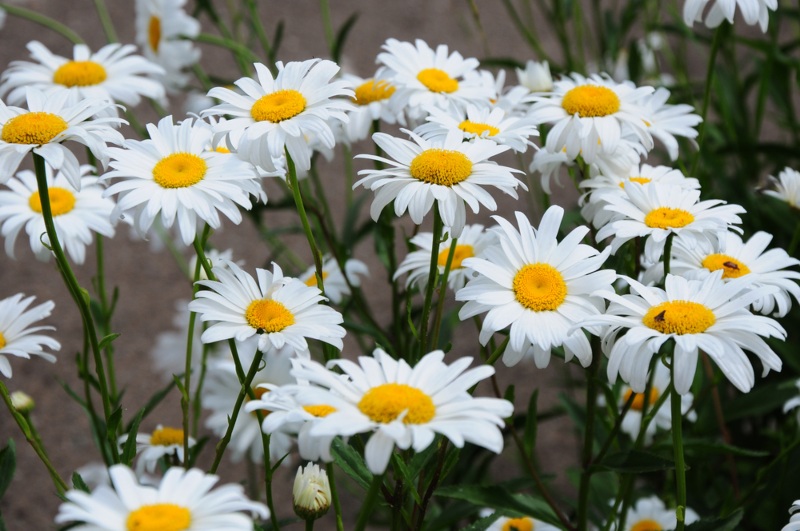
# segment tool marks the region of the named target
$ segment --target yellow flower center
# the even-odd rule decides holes
[[[637,522],[631,527],[631,531],[662,531],[663,527],[657,522],[651,519],[644,519]]]
[[[450,93],[457,91],[459,87],[459,82],[440,69],[434,68],[427,68],[422,70],[418,73],[417,78],[422,84],[432,92]]]
[[[7,343],[5,338],[1,331],[0,334],[0,349],[4,348],[5,347]]]
[[[361,106],[367,105],[371,103],[388,99],[392,96],[396,89],[394,86],[385,81],[376,81],[371,79],[358,86],[355,91],[354,103]]]
[[[30,112],[13,117],[3,125],[1,137],[4,142],[17,144],[38,145],[46,144],[69,127],[68,123],[60,116],[46,112]]]
[[[680,209],[665,207],[661,207],[651,211],[645,216],[644,223],[651,228],[667,229],[672,228],[681,228],[693,222],[695,218],[690,212]]]
[[[413,159],[410,165],[411,176],[423,182],[450,187],[467,179],[472,173],[472,162],[467,156],[458,151],[433,148],[422,152]]]
[[[513,280],[513,290],[517,301],[529,310],[538,311],[554,311],[563,303],[567,294],[567,286],[560,272],[550,265],[545,263],[526,264],[518,271]]]
[[[402,420],[406,424],[423,424],[429,422],[435,415],[436,408],[431,397],[420,390],[405,384],[387,383],[372,388],[366,392],[358,404],[359,410],[373,421],[380,423],[388,423],[393,421],[404,412],[408,412]]]
[[[516,518],[510,519],[505,523],[501,529],[501,531],[534,531],[535,525],[532,519],[527,517],[523,517],[521,518]]]
[[[48,192],[51,211],[53,216],[57,216],[68,213],[74,208],[76,201],[74,194],[65,188],[57,187],[49,187]],[[39,191],[34,191],[29,198],[29,207],[34,211],[41,214],[43,210]]]
[[[151,16],[149,21],[148,28],[148,41],[150,46],[154,53],[158,53],[161,36],[161,23],[159,18],[155,16]]]
[[[645,184],[648,183],[652,181],[650,178],[642,177],[629,177],[627,181],[634,182],[641,184]],[[620,188],[624,189],[625,185],[625,181],[623,181],[619,183]]]
[[[168,427],[163,427],[155,430],[151,435],[150,440],[150,444],[154,446],[159,446],[182,445],[184,440],[184,431],[180,429]]]
[[[498,128],[488,124],[472,122],[469,120],[463,120],[458,127],[464,132],[481,136],[487,132],[489,137],[497,135],[500,131]]]
[[[451,270],[462,268],[462,261],[467,258],[475,256],[474,253],[474,249],[472,245],[464,244],[458,244],[456,246],[451,264]],[[448,257],[451,248],[447,248],[439,253],[438,258],[438,265],[443,268],[446,267]]]
[[[126,521],[126,527],[127,531],[183,531],[190,528],[192,519],[190,510],[184,507],[178,505],[166,503],[145,505],[131,512]]]
[[[606,87],[594,85],[582,85],[569,90],[564,96],[562,100],[562,106],[568,114],[573,115],[578,114],[581,118],[601,117],[610,115],[616,113],[620,107],[620,102],[619,98],[614,91]]]
[[[215,152],[225,154],[230,154],[231,152],[227,147],[219,146],[214,149]]]
[[[273,123],[277,123],[291,118],[301,113],[306,107],[306,99],[300,92],[292,89],[283,89],[263,96],[254,103],[251,109],[251,115],[254,120],[259,121],[268,121]]]
[[[695,302],[678,300],[665,302],[650,308],[642,319],[643,324],[664,334],[697,334],[703,332],[714,324],[716,320],[714,313],[703,305]]]
[[[723,254],[710,254],[702,262],[702,266],[711,271],[723,270],[722,279],[737,278],[749,274],[751,271],[748,266],[743,263],[739,260],[730,256]]]
[[[192,186],[203,180],[207,170],[207,165],[204,159],[196,155],[188,153],[174,153],[163,158],[155,165],[152,172],[154,180],[157,184],[166,189],[183,188]]]
[[[278,332],[294,324],[295,320],[293,314],[281,303],[277,301],[268,299],[263,299],[251,302],[245,312],[245,318],[249,325],[261,332],[271,333]]]
[[[336,411],[336,408],[325,404],[321,404],[317,405],[311,405],[303,406],[303,409],[310,414],[316,417],[322,418],[327,416],[332,413]]]
[[[106,69],[99,63],[92,61],[68,61],[62,65],[54,72],[53,79],[54,83],[69,87],[98,85],[107,79]]]
[[[630,408],[637,411],[642,411],[644,408],[644,393],[634,393],[632,389],[629,389],[624,393],[623,400],[626,404],[632,395],[634,395],[633,401]],[[659,389],[653,386],[650,390],[648,401],[649,406],[652,406],[658,399],[660,395]]]
[[[306,285],[310,287],[317,287],[316,275],[312,274],[305,282]],[[329,274],[328,272],[324,271],[322,273],[322,278],[323,282],[328,278]]]

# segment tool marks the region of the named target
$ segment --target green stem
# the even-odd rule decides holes
[[[480,37],[484,53],[487,57],[491,55],[489,43],[484,27],[481,21],[479,9],[475,0],[467,0],[473,20],[475,21]]]
[[[549,60],[549,56],[545,51],[538,39],[535,32],[531,31],[523,22],[519,14],[515,8],[511,0],[503,0],[503,4],[512,22],[517,30],[527,42],[532,49],[536,52],[540,60],[545,59]]]
[[[790,244],[787,250],[788,254],[793,257],[795,253],[800,242],[800,221],[798,221]]]
[[[304,205],[298,180],[297,179],[295,164],[287,150],[286,152],[287,168],[287,182],[292,192],[295,204],[299,215],[301,219],[302,227],[311,251],[315,266],[317,287],[324,293],[324,289],[322,265],[322,258],[312,231]]]
[[[486,364],[490,365],[494,365],[495,363],[500,357],[504,352],[510,340],[510,335],[505,338],[502,344],[495,349],[486,361]]]
[[[254,0],[247,0],[246,2],[248,10],[250,14],[250,23],[267,58],[271,60],[273,53],[269,39],[267,36],[257,9],[257,2]],[[274,65],[267,65],[271,68],[274,68]]]
[[[101,324],[103,336],[111,335],[111,322],[110,324],[112,309],[108,303],[105,285],[104,250],[104,240],[103,236],[98,234],[96,241],[96,264],[97,269],[96,280],[96,289],[101,309],[103,320]],[[116,403],[118,399],[118,393],[116,381],[116,375],[114,363],[114,352],[113,342],[108,344],[105,348],[106,361],[108,365],[108,369],[110,393],[112,403]]]
[[[308,531],[313,531],[314,525],[315,520],[312,517],[311,519],[307,519],[305,522],[305,530]]]
[[[429,344],[428,350],[438,348],[444,305],[446,299],[448,279],[451,268],[454,255],[457,248],[458,241],[457,238],[453,238],[450,243],[450,247],[440,285],[439,297],[434,318],[434,332]]]
[[[185,465],[188,469],[190,461],[189,457],[190,405],[191,380],[194,332],[197,314],[194,312],[190,312],[187,332],[185,356],[184,377],[181,402],[184,435],[183,440]],[[199,280],[202,264],[206,259],[205,255],[198,254],[193,277],[193,300],[196,296],[199,287],[196,283]],[[205,225],[203,241],[204,242],[210,230],[210,226]],[[202,241],[196,241],[195,248],[203,248]]]
[[[667,275],[669,275],[671,270],[671,251],[674,237],[675,233],[671,231],[667,236],[665,244],[663,257],[664,271],[664,281],[666,282]]]
[[[334,509],[336,521],[336,527],[337,531],[344,531],[341,508],[335,481],[333,463],[327,463],[326,468],[331,491],[332,502]]]
[[[707,119],[711,90],[714,80],[716,57],[722,41],[722,34],[725,24],[722,24],[715,32],[706,73],[704,95],[701,113],[702,121],[698,127],[698,147],[694,157],[689,175],[696,176],[698,166],[706,135],[707,127]],[[702,187],[705,188],[707,183],[700,179]]]
[[[9,14],[15,16],[28,20],[41,25],[63,36],[74,44],[81,44],[85,42],[78,34],[65,25],[51,18],[32,10],[6,3],[0,3],[0,7]]]
[[[443,231],[443,224],[441,216],[439,212],[438,201],[434,201],[433,207],[434,217],[432,244],[429,272],[428,276],[420,326],[420,341],[417,359],[421,359],[425,352],[428,342],[428,324],[432,304],[433,292],[435,288],[436,280],[436,276],[438,272],[438,258],[440,243]]]
[[[115,43],[119,41],[106,5],[105,4],[104,0],[94,0],[95,7],[106,37],[109,43]]]
[[[578,509],[578,529],[586,529],[588,518],[588,507],[589,493],[592,471],[592,456],[594,448],[594,427],[597,404],[597,395],[598,391],[597,376],[602,358],[599,354],[599,342],[596,336],[592,336],[593,350],[594,354],[587,375],[586,410],[586,418],[584,434],[584,444],[582,454],[582,462],[583,472],[580,479]],[[583,333],[580,329],[577,333]]]
[[[325,38],[328,46],[328,49],[332,57],[334,52],[335,45],[333,28],[331,20],[331,14],[329,2],[328,0],[319,0],[320,11],[322,19]]]
[[[674,388],[670,395],[671,402],[672,432],[676,477],[676,506],[677,526],[675,531],[683,531],[685,527],[686,487],[686,480],[685,465],[682,438],[682,423],[681,396]],[[675,377],[675,360],[673,355],[671,366],[671,376],[674,383]]]
[[[383,476],[376,474],[373,478],[368,490],[356,523],[355,531],[364,531],[367,523],[373,511],[373,508],[376,502],[378,493],[383,482]]]

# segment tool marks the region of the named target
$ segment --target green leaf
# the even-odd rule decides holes
[[[112,413],[109,418],[108,423],[106,427],[106,434],[116,434],[118,429],[122,422],[122,407],[117,407]]]
[[[490,527],[495,521],[501,517],[501,515],[497,513],[494,513],[486,517],[481,518],[475,522],[468,526],[462,529],[462,531],[484,531]]]
[[[9,438],[8,444],[0,453],[0,498],[1,500],[11,482],[15,472],[16,466],[16,452],[14,440]]]
[[[73,486],[76,489],[88,493],[92,492],[81,476],[78,472],[74,472],[71,477]]]
[[[453,485],[438,488],[434,494],[443,497],[465,500],[479,507],[488,507],[507,512],[515,516],[530,516],[557,525],[561,525],[550,507],[542,499],[524,494],[513,494],[501,485]]]
[[[611,470],[622,473],[641,473],[675,469],[674,460],[651,452],[636,450],[629,451],[619,452],[608,455],[605,459],[596,465],[598,467],[602,469]]]
[[[394,452],[392,454],[392,462],[393,470],[400,475],[408,487],[411,494],[417,504],[422,506],[422,501],[415,486],[416,482],[416,476],[412,475],[410,470],[406,465],[398,453]]]
[[[737,394],[735,398],[725,403],[725,421],[730,421],[748,417],[760,416],[766,413],[779,408],[789,399],[797,395],[797,389],[793,380],[788,382],[772,383],[762,386],[746,394]]]
[[[727,517],[713,520],[701,520],[686,527],[686,531],[736,531],[744,513],[742,508],[739,508]]]
[[[731,454],[746,457],[768,457],[771,452],[764,450],[753,450],[731,445],[716,441],[693,438],[683,438],[684,451],[689,452],[695,457],[699,455],[708,453],[715,454]]]
[[[367,468],[360,454],[354,448],[346,444],[338,437],[333,440],[331,447],[331,452],[337,465],[350,477],[366,490],[368,489],[372,481],[372,475]]]
[[[140,424],[145,412],[145,408],[142,408],[133,420],[127,432],[128,436],[123,448],[121,459],[122,464],[130,466],[136,454],[136,442],[137,432]]]
[[[158,406],[164,398],[175,386],[175,382],[173,380],[162,389],[154,394],[145,405],[143,409],[142,420],[150,414],[154,408]],[[130,432],[132,423],[129,423],[125,429],[126,432]]]
[[[536,443],[538,424],[537,413],[538,389],[532,393],[530,398],[527,411],[527,415],[524,428],[523,443],[526,455],[531,456]]]
[[[102,338],[99,344],[99,350],[103,350],[111,344],[114,340],[118,338],[121,334],[117,333],[112,333]]]
[[[340,28],[336,36],[332,52],[332,58],[335,63],[340,63],[341,56],[345,43],[350,32],[357,21],[359,16],[357,12],[351,15],[343,24]]]

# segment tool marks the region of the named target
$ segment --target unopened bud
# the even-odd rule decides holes
[[[326,471],[315,464],[310,463],[304,468],[299,466],[295,479],[293,490],[293,499],[295,514],[306,520],[311,520],[319,518],[327,512],[331,503],[331,493],[329,481]]]
[[[35,406],[35,402],[30,396],[25,393],[21,391],[12,392],[10,396],[12,404],[15,409],[21,413],[25,414],[29,413],[33,410]]]

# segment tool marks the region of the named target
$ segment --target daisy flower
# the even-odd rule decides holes
[[[49,317],[55,305],[51,300],[29,309],[35,297],[26,297],[22,293],[0,300],[0,374],[8,378],[12,378],[12,368],[6,356],[14,356],[29,359],[33,355],[41,357],[50,362],[55,362],[55,355],[45,352],[45,348],[55,351],[60,350],[60,342],[38,332],[54,330],[53,326],[30,326],[35,323]]]
[[[159,424],[152,433],[136,433],[136,452],[138,459],[136,470],[137,476],[141,477],[145,471],[150,474],[154,473],[159,460],[173,457],[177,460],[177,464],[167,460],[168,466],[185,464],[184,447],[184,431],[180,428],[166,427]],[[129,434],[121,437],[118,442],[121,449],[126,444]],[[196,444],[195,438],[189,436],[189,448]]]
[[[79,162],[73,153],[61,143],[69,140],[76,141],[86,146],[104,166],[108,164],[107,143],[122,144],[123,136],[112,127],[125,122],[115,117],[99,118],[95,115],[104,114],[113,104],[104,99],[86,98],[73,105],[68,103],[69,93],[65,90],[49,96],[35,89],[27,89],[26,96],[28,110],[17,107],[10,107],[0,100],[0,167],[4,169],[0,182],[5,182],[9,176],[14,174],[29,151],[39,155],[54,169],[61,170],[63,174],[76,189],[80,188],[81,175]]]
[[[789,509],[790,519],[789,523],[782,528],[781,531],[800,531],[800,499],[794,501],[791,508]]]
[[[624,531],[669,530],[674,530],[677,525],[677,520],[675,509],[667,509],[663,501],[654,495],[646,498],[640,498],[633,507],[629,508],[626,514]],[[687,507],[685,510],[684,520],[687,525],[699,520],[699,517],[695,511]],[[619,526],[613,526],[612,529],[616,531]]]
[[[164,85],[150,77],[164,73],[162,68],[141,56],[133,55],[136,46],[116,43],[106,45],[93,54],[86,44],[75,44],[72,59],[53,54],[39,41],[31,41],[27,47],[36,63],[15,60],[3,74],[0,86],[0,95],[8,94],[7,102],[13,105],[20,105],[25,101],[27,88],[31,87],[42,91],[46,98],[57,92],[65,91],[69,93],[68,104],[73,105],[86,98],[112,101],[127,106],[137,106],[143,97],[162,101],[165,96]],[[116,107],[110,107],[106,110],[113,116],[117,115]]]
[[[126,140],[123,148],[111,148],[109,152],[112,158],[110,165],[113,170],[103,175],[103,179],[121,178],[107,188],[106,196],[119,194],[117,210],[131,214],[137,229],[144,235],[158,215],[164,227],[169,228],[177,221],[183,243],[190,246],[198,231],[197,217],[214,229],[221,226],[220,212],[237,225],[243,219],[239,207],[250,209],[252,205],[250,196],[266,200],[254,169],[249,163],[228,155],[207,150],[212,134],[209,127],[188,119],[175,126],[171,115],[159,120],[159,125],[147,124],[149,138],[142,141]]]
[[[397,123],[399,118],[398,114],[389,103],[392,96],[396,91],[396,87],[387,81],[373,78],[365,79],[349,74],[342,75],[344,80],[349,82],[355,89],[355,95],[353,101],[355,107],[348,113],[349,121],[343,125],[344,129],[344,139],[350,144],[367,138],[376,119],[388,124]]]
[[[471,442],[499,454],[503,449],[503,438],[500,428],[505,424],[503,419],[513,414],[513,405],[506,400],[493,398],[475,398],[468,392],[471,387],[494,374],[494,368],[485,364],[466,371],[473,358],[462,358],[449,365],[443,363],[444,353],[439,350],[428,353],[412,368],[403,360],[395,360],[381,349],[376,349],[371,357],[361,356],[357,363],[347,360],[333,360],[329,365],[340,368],[348,380],[310,359],[297,358],[292,360],[294,367],[292,374],[299,380],[307,380],[312,386],[296,398],[305,405],[329,404],[336,409],[315,423],[310,433],[315,436],[347,437],[360,433],[371,433],[364,450],[367,467],[374,474],[384,474],[394,447],[422,452],[432,443],[437,433],[444,435],[457,447],[462,448],[465,442]]]
[[[365,263],[356,259],[349,259],[344,262],[344,273],[335,258],[327,255],[323,257],[322,274],[325,295],[333,304],[340,304],[344,298],[350,295],[350,286],[359,287],[361,283],[360,275],[369,276],[369,270]],[[311,266],[297,278],[309,287],[317,287],[315,266]]]
[[[550,92],[554,86],[549,64],[547,60],[539,62],[531,60],[527,61],[524,69],[515,69],[519,84],[527,89],[531,92],[538,93]]]
[[[645,124],[652,136],[659,140],[666,148],[671,161],[677,160],[679,148],[676,136],[680,136],[690,139],[695,146],[694,140],[699,133],[695,127],[703,121],[699,115],[693,113],[694,108],[686,104],[673,105],[665,103],[670,95],[670,91],[662,87],[655,90],[656,91],[641,102],[649,118]]]
[[[643,105],[643,100],[654,91],[652,87],[636,87],[629,83],[617,83],[609,78],[596,75],[586,78],[578,74],[556,81],[551,95],[532,95],[529,100],[533,103],[528,117],[536,124],[546,123],[553,125],[547,135],[545,144],[549,152],[557,152],[565,148],[567,156],[572,161],[580,155],[586,163],[594,163],[600,152],[613,153],[625,133],[631,134],[648,152],[653,146],[652,136],[645,124],[649,118]]]
[[[524,184],[512,175],[519,171],[496,163],[487,159],[509,149],[488,140],[479,139],[463,144],[460,131],[450,131],[443,141],[429,141],[408,130],[401,130],[411,136],[412,141],[395,138],[383,133],[377,133],[372,136],[375,143],[394,160],[372,155],[363,154],[356,157],[377,160],[388,166],[383,170],[367,169],[359,171],[359,175],[366,175],[353,186],[361,185],[377,193],[370,209],[373,220],[377,220],[384,207],[394,200],[395,215],[401,216],[407,209],[413,222],[419,225],[436,201],[444,225],[450,228],[452,237],[459,237],[466,222],[466,204],[474,213],[478,213],[480,204],[493,211],[498,207],[495,201],[482,187],[486,185],[495,186],[508,195],[517,198],[515,189],[519,186],[527,190]]]
[[[787,167],[779,173],[777,178],[773,176],[768,176],[768,182],[769,188],[760,189],[764,194],[775,198],[785,202],[793,209],[800,209],[800,172]]]
[[[258,334],[258,349],[265,353],[272,347],[281,350],[286,344],[299,355],[308,351],[307,338],[323,341],[341,350],[345,330],[340,325],[343,321],[341,314],[328,306],[319,303],[325,300],[318,288],[309,286],[295,278],[284,277],[280,267],[273,263],[273,273],[263,269],[256,269],[257,280],[233,263],[229,263],[227,268],[214,267],[213,272],[218,280],[199,280],[198,284],[209,289],[198,291],[196,299],[189,304],[189,309],[199,314],[202,321],[215,321],[202,335],[202,342],[209,343],[232,338],[240,342]]]
[[[86,246],[92,243],[94,232],[110,238],[114,236],[114,228],[111,215],[115,206],[113,201],[103,197],[104,188],[98,184],[98,178],[92,175],[93,167],[85,164],[80,167],[80,187],[76,190],[62,172],[53,177],[53,170],[45,164],[50,206],[58,238],[73,261],[78,264],[84,263]],[[46,261],[52,253],[45,245],[46,236],[42,236],[46,231],[36,177],[32,171],[24,170],[6,183],[9,190],[0,191],[0,221],[5,239],[5,252],[13,258],[16,239],[24,226],[31,248],[38,259]]]
[[[674,387],[679,394],[687,394],[694,379],[699,350],[708,354],[734,386],[747,393],[755,383],[754,370],[744,351],[750,351],[762,361],[764,376],[771,370],[781,371],[782,362],[761,337],[785,340],[786,331],[773,319],[752,314],[748,307],[762,295],[750,288],[752,281],[746,277],[724,281],[720,270],[701,280],[690,280],[671,274],[666,277],[665,290],[655,287],[648,287],[629,277],[620,277],[630,283],[632,294],[622,296],[609,292],[598,293],[611,302],[605,315],[590,317],[582,325],[610,325],[602,340],[603,351],[609,356],[607,371],[610,382],[615,382],[618,373],[636,393],[644,392],[650,360],[668,340],[674,341],[675,347],[672,361],[674,369]]]
[[[187,0],[137,0],[135,6],[136,14],[135,25],[137,42],[143,50],[146,57],[163,68],[163,74],[160,79],[171,89],[177,89],[187,86],[190,76],[184,71],[199,61],[201,52],[189,38],[193,38],[200,34],[200,23],[183,10]]]
[[[485,249],[496,241],[494,233],[490,231],[485,231],[483,225],[466,225],[456,243],[448,279],[448,285],[451,290],[456,291],[462,288],[470,278],[474,278],[475,274],[472,270],[465,267],[463,263],[465,259],[477,256],[481,257]],[[420,250],[410,252],[398,267],[393,277],[393,281],[407,273],[406,287],[417,284],[422,291],[427,284],[433,243],[433,233],[419,233],[408,241]],[[446,266],[450,250],[454,242],[449,236],[439,244],[439,253],[437,259],[439,274],[443,274]]]
[[[561,531],[561,528],[547,523],[532,517],[526,516],[514,518],[502,516],[486,528],[487,531]],[[483,509],[480,513],[482,517],[490,516],[494,511],[491,509],[484,511]]]
[[[80,522],[84,524],[79,528],[88,531],[118,531],[124,529],[151,529],[197,531],[211,529],[223,529],[233,531],[252,531],[254,523],[252,517],[269,518],[269,511],[263,504],[251,501],[245,496],[243,486],[236,484],[227,484],[211,490],[220,478],[197,469],[169,468],[158,486],[144,486],[138,482],[133,471],[125,465],[114,465],[108,469],[113,487],[101,485],[90,494],[79,490],[70,490],[65,495],[67,501],[62,503],[55,518],[57,524]]]
[[[735,12],[738,7],[747,25],[754,25],[758,23],[762,32],[766,32],[768,27],[769,11],[778,9],[778,0],[685,0],[683,14],[684,22],[690,27],[696,22],[703,22],[703,12],[710,1],[714,2],[705,18],[705,25],[709,28],[714,28],[720,25],[724,19],[733,25]]]
[[[589,230],[586,226],[577,227],[559,243],[557,237],[564,211],[560,206],[551,206],[544,214],[538,229],[534,229],[523,213],[515,213],[519,230],[499,216],[493,216],[500,226],[497,231],[498,243],[485,250],[482,258],[468,258],[463,264],[479,275],[456,293],[456,300],[467,302],[458,313],[461,321],[486,312],[478,340],[485,346],[495,332],[510,327],[509,340],[503,359],[507,366],[514,366],[524,357],[532,357],[538,368],[546,367],[549,362],[551,349],[563,345],[567,362],[575,355],[584,367],[589,365],[593,353],[585,333],[570,331],[574,324],[587,317],[599,314],[604,306],[602,299],[589,294],[601,290],[613,290],[611,285],[615,278],[613,270],[598,270],[609,254],[580,243]]]
[[[319,518],[329,510],[332,498],[330,483],[326,471],[313,463],[308,463],[305,468],[299,467],[296,474],[293,489],[293,502],[295,513],[302,518],[306,520]]]
[[[467,104],[488,105],[490,99],[496,96],[492,87],[487,85],[478,77],[468,75],[475,72],[479,64],[478,60],[474,58],[465,59],[457,52],[449,53],[447,45],[438,45],[435,50],[419,38],[413,43],[399,41],[390,37],[382,47],[384,51],[378,55],[377,60],[384,68],[379,70],[378,77],[391,83],[396,89],[392,103],[398,111],[404,111],[413,121],[423,118],[423,108],[432,106],[442,109],[463,109]]]
[[[308,60],[303,62],[275,63],[279,73],[274,77],[266,65],[255,63],[257,79],[241,78],[234,83],[243,93],[217,86],[207,94],[224,102],[205,112],[212,115],[230,115],[230,119],[217,125],[217,135],[227,135],[230,143],[240,156],[256,165],[271,171],[276,169],[275,159],[282,159],[286,149],[300,172],[310,169],[312,151],[307,138],[313,138],[326,148],[334,148],[335,140],[329,121],[347,122],[347,112],[353,105],[347,100],[355,96],[347,80],[330,81],[339,70],[339,66],[329,60]]]

